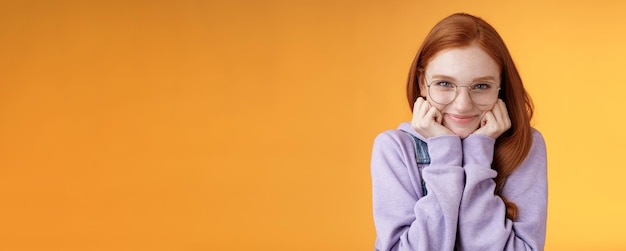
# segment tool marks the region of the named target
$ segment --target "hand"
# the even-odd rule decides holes
[[[496,139],[511,127],[511,123],[507,108],[503,101],[499,99],[491,111],[486,112],[482,118],[481,125],[474,133],[491,137]]]
[[[453,135],[454,133],[444,126],[442,124],[442,115],[440,111],[435,107],[431,106],[430,103],[423,98],[419,97],[414,104],[413,115],[411,123],[411,127],[427,139],[433,137],[445,135]]]

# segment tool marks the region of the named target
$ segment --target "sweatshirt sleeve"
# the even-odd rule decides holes
[[[373,212],[377,236],[375,250],[450,250],[454,248],[457,226],[459,204],[463,188],[464,174],[461,166],[461,143],[459,138],[454,136],[442,136],[428,141],[431,165],[423,169],[422,174],[426,184],[428,192],[426,196],[422,197],[417,173],[412,142],[409,136],[397,131],[389,131],[379,135],[374,142],[371,164],[371,168],[373,195]],[[445,155],[450,152],[453,158],[439,158]]]
[[[503,188],[503,194],[510,201],[514,202],[518,208],[518,213],[515,222],[506,217],[506,207],[501,198],[495,195],[495,179],[497,172],[491,168],[493,156],[495,140],[486,136],[472,135],[463,141],[464,157],[464,167],[466,175],[466,183],[461,202],[459,217],[459,235],[457,247],[461,250],[543,250],[545,241],[547,212],[547,167],[545,143],[539,131],[533,130],[533,144],[527,157],[508,178]]]

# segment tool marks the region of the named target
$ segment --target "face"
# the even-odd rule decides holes
[[[435,107],[441,112],[443,117],[442,124],[454,133],[462,138],[464,138],[479,128],[484,114],[492,109],[495,104],[483,105],[477,105],[472,99],[468,88],[460,87],[474,85],[487,82],[500,86],[500,66],[485,51],[476,45],[466,46],[468,47],[452,48],[443,50],[436,54],[427,65],[425,69],[425,83],[419,87],[422,95],[427,95],[427,99],[431,105]],[[459,86],[456,98],[450,103],[446,105],[433,102],[428,91],[427,83],[442,83],[442,81]]]

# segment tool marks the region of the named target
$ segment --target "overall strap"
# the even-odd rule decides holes
[[[425,142],[406,131],[400,130],[412,138],[415,152],[416,161],[418,168],[418,170],[420,177],[422,189],[422,195],[426,197],[427,191],[425,182],[422,176],[422,170],[426,164],[430,164],[430,158],[428,152],[428,148],[426,142]]]

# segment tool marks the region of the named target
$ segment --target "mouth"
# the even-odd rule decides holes
[[[450,114],[446,114],[446,116],[450,121],[455,123],[458,124],[469,124],[476,120],[479,117],[476,115],[468,115]]]

